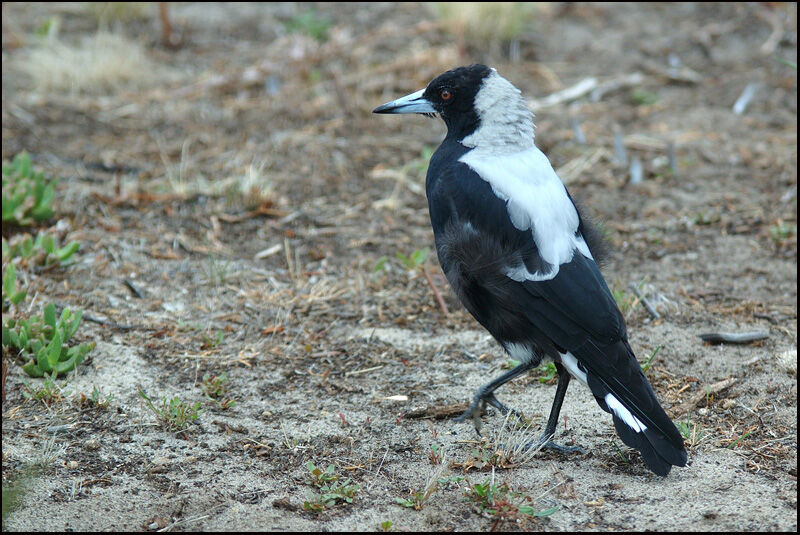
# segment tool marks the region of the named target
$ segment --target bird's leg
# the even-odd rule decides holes
[[[496,408],[504,415],[511,411],[517,413],[513,409],[509,409],[496,398],[493,392],[502,385],[532,369],[535,366],[529,361],[520,364],[496,379],[487,384],[480,387],[473,398],[473,401],[466,411],[454,420],[461,422],[472,418],[477,433],[480,437],[480,429],[481,425],[480,416],[483,412],[487,403]]]
[[[579,446],[563,446],[552,442],[563,402],[571,377],[568,371],[561,364],[557,363],[555,365],[559,376],[556,393],[545,430],[539,441],[530,446],[539,449],[549,449],[564,453],[575,453],[573,452],[585,453],[583,449]]]

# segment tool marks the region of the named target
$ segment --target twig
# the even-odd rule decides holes
[[[577,178],[587,169],[593,166],[602,158],[609,157],[608,153],[603,147],[599,147],[593,150],[589,148],[562,166],[557,169],[557,173],[564,183],[568,184]]]
[[[134,296],[140,299],[145,298],[145,294],[133,283],[133,281],[126,277],[123,282],[130,289]]]
[[[643,295],[635,284],[631,283],[629,287],[635,295],[645,307],[653,319],[657,320],[661,318],[660,314],[657,311],[645,296]]]
[[[665,67],[654,61],[648,60],[642,61],[642,67],[646,70],[652,73],[663,77],[671,81],[686,83],[691,84],[696,84],[702,81],[702,75],[687,67]]]
[[[626,74],[603,83],[592,90],[589,96],[590,101],[597,102],[606,94],[628,86],[641,84],[645,80],[645,76],[641,73],[636,72],[631,74]]]
[[[745,88],[733,106],[732,110],[734,114],[739,115],[743,114],[746,110],[752,99],[758,91],[760,84],[756,82],[750,82]]]
[[[598,87],[598,80],[592,76],[581,81],[574,85],[560,91],[551,94],[541,99],[533,99],[528,101],[528,106],[535,110],[574,100],[580,98]]]
[[[621,165],[625,165],[627,162],[627,154],[624,140],[623,136],[619,127],[617,126],[614,131],[613,141],[614,147],[614,160]]]
[[[366,490],[370,490],[370,489],[373,485],[374,484],[382,466],[388,454],[389,449],[388,445],[385,453],[370,483],[366,488]]]
[[[347,372],[345,373],[345,377],[347,377],[355,375],[359,375],[365,373],[366,373],[380,369],[384,367],[384,365],[380,365],[376,366],[364,369]]]
[[[676,145],[674,141],[670,140],[668,143],[667,152],[670,169],[673,175],[673,177],[677,175],[678,168],[677,164]]]
[[[144,326],[140,324],[130,325],[126,325],[115,323],[109,320],[97,317],[83,311],[82,315],[82,319],[92,322],[107,326],[113,328],[123,330],[134,329],[138,329]],[[56,303],[56,308],[59,313],[66,307],[62,304]]]
[[[172,46],[172,26],[169,19],[168,8],[166,2],[159,2],[159,16],[162,26],[162,45],[169,48]]]
[[[702,388],[702,390],[695,393],[692,397],[685,401],[679,406],[670,410],[675,417],[679,417],[694,409],[705,400],[707,396],[724,391],[737,382],[737,378],[728,378],[730,379],[723,380],[706,387]]]
[[[428,407],[421,409],[417,409],[409,411],[403,414],[403,418],[409,419],[426,418],[441,419],[450,418],[461,414],[469,407],[467,402],[460,403],[443,406]]]
[[[750,331],[752,332],[738,333],[715,332],[699,334],[699,336],[704,342],[713,343],[711,344],[724,343],[744,344],[765,339],[769,337],[769,332],[763,331]]]
[[[573,130],[576,142],[581,145],[585,145],[587,142],[586,136],[583,132],[580,121],[577,117],[570,117],[570,124]]]
[[[642,182],[643,172],[642,164],[641,160],[637,157],[633,157],[630,166],[630,184],[638,184]]]
[[[775,50],[783,35],[784,31],[783,25],[779,17],[769,9],[759,9],[756,13],[756,15],[768,22],[772,28],[772,32],[766,41],[761,45],[760,50],[761,54],[766,56],[772,54]]]
[[[436,287],[432,279],[425,266],[423,264],[421,267],[424,275],[442,311],[445,316],[449,316],[449,311],[445,302],[444,301],[442,296]]]
[[[647,150],[666,151],[668,148],[668,143],[662,139],[654,137],[638,134],[632,134],[624,137],[624,142],[626,147],[639,150]]]
[[[256,260],[265,258],[274,254],[278,252],[282,249],[283,245],[279,243],[272,246],[257,253],[254,257]]]

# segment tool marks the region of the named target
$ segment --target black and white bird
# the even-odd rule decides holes
[[[479,430],[479,418],[487,403],[505,413],[510,410],[493,395],[498,387],[547,361],[554,362],[559,376],[555,399],[540,444],[567,451],[551,442],[571,376],[586,384],[602,409],[612,415],[614,425],[624,444],[639,450],[647,467],[658,475],[667,475],[672,466],[685,466],[688,459],[680,433],[661,407],[628,342],[624,320],[596,262],[603,246],[587,220],[582,216],[546,156],[535,146],[533,117],[518,89],[488,66],[476,64],[451,70],[436,77],[426,88],[375,108],[374,113],[440,115],[447,127],[447,135],[431,158],[425,184],[439,261],[449,283],[466,308],[520,365],[480,388],[461,420],[472,419]]]

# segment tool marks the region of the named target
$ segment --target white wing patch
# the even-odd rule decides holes
[[[615,397],[609,392],[604,398],[605,402],[609,409],[627,425],[636,432],[644,432],[648,427],[637,418]],[[579,368],[577,358],[570,353],[561,353],[561,363],[568,371],[571,375],[587,385],[587,374]]]
[[[567,352],[561,354],[561,363],[567,370],[572,376],[580,380],[585,385],[587,385],[587,374],[582,370],[578,367],[578,362],[576,358],[571,353]]]
[[[494,193],[502,200],[506,201],[509,217],[514,227],[522,231],[531,229],[539,254],[552,268],[546,273],[530,273],[523,264],[508,267],[506,275],[515,280],[549,280],[557,275],[559,266],[570,261],[576,249],[587,258],[592,258],[586,242],[577,232],[579,221],[578,214],[568,195],[565,187],[555,172],[546,156],[537,147],[533,146],[523,151],[511,153],[495,153],[477,147],[463,155],[459,160],[466,164],[491,185]]]
[[[623,406],[621,402],[610,393],[607,393],[604,399],[607,405],[613,412],[616,416],[623,420],[623,422],[636,432],[643,432],[648,428],[641,422]]]

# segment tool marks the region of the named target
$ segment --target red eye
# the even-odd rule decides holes
[[[442,100],[446,101],[452,98],[452,94],[449,90],[445,89],[441,91],[440,96]]]

